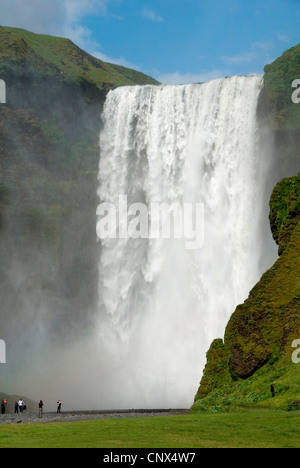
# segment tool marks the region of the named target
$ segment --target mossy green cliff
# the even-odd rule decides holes
[[[236,308],[227,325],[223,339],[218,339],[213,342],[207,354],[207,362],[193,408],[197,410],[215,411],[239,407],[268,407],[286,410],[292,407],[292,402],[300,400],[300,364],[293,363],[292,356],[296,349],[292,346],[295,340],[300,339],[300,174],[298,175],[300,164],[300,104],[296,104],[292,101],[293,81],[300,78],[300,44],[287,51],[272,64],[265,67],[264,86],[259,101],[258,112],[263,130],[268,138],[272,137],[272,162],[267,185],[274,187],[274,179],[277,183],[271,194],[269,221],[274,240],[278,245],[279,257],[275,264],[265,273],[250,293],[247,300]],[[276,395],[273,399],[270,391],[271,384],[275,385]],[[294,175],[277,182],[280,174]]]
[[[300,174],[296,177],[283,180],[275,187],[271,199],[271,225],[274,238],[279,242],[283,235],[285,243],[280,245],[281,256],[270,270],[265,273],[258,284],[254,287],[245,303],[237,307],[226,328],[224,340],[215,340],[207,354],[207,363],[198,393],[195,399],[194,409],[212,409],[217,407],[272,406],[287,409],[290,401],[300,399],[300,367],[292,361],[292,353],[296,350],[291,346],[295,340],[300,338],[300,209]],[[278,394],[275,399],[271,399],[270,386],[274,382]]]
[[[300,339],[300,175],[282,180],[274,189],[270,203],[270,219],[273,236],[279,246],[280,256],[272,268],[265,273],[258,284],[254,287],[244,304],[239,305],[231,317],[225,331],[224,340],[218,339],[213,342],[207,354],[207,362],[199,389],[195,399],[194,409],[214,410],[220,408],[256,406],[288,409],[289,403],[300,399],[300,364],[295,364],[292,360],[292,354],[295,350],[292,346],[295,340]],[[276,399],[271,398],[270,387],[273,382],[277,392]]]
[[[282,56],[269,65],[265,66],[264,83],[264,88],[261,95],[261,104],[265,117],[274,128],[278,130],[300,130],[300,106],[295,105],[292,99],[292,95],[295,90],[292,85],[295,80],[300,79],[300,44],[284,52]]]
[[[90,314],[97,299],[97,262],[99,246],[96,241],[97,178],[99,161],[99,130],[101,126],[101,111],[107,92],[119,86],[141,84],[158,84],[155,80],[139,72],[103,62],[91,56],[66,39],[34,34],[20,29],[0,27],[0,78],[6,82],[6,105],[0,105],[0,296],[1,339],[5,340],[12,361],[13,349],[31,346],[26,342],[35,330],[38,337],[41,330],[47,328],[50,337],[60,334],[66,338],[69,331],[89,324]],[[23,333],[29,326],[31,333]],[[11,350],[10,343],[15,344]]]

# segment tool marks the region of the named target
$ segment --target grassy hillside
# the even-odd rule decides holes
[[[94,85],[101,91],[105,91],[119,86],[139,84],[158,84],[157,81],[139,72],[115,65],[106,63],[89,55],[74,44],[70,40],[46,35],[38,35],[28,31],[14,28],[0,27],[0,73],[4,74],[12,65],[16,68],[21,65],[24,76],[32,74],[37,78],[38,76],[50,79],[57,79],[60,81],[72,82],[89,86]]]

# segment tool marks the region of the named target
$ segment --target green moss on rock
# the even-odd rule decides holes
[[[217,338],[212,344],[207,354],[207,363],[203,373],[203,377],[198,391],[195,397],[195,401],[205,398],[211,391],[220,386],[224,385],[224,382],[227,381],[230,376],[228,368],[229,355],[228,351],[224,345],[223,340]]]
[[[266,272],[250,293],[245,303],[238,306],[229,321],[225,332],[224,341],[216,339],[207,355],[207,362],[201,383],[195,399],[195,409],[197,409],[197,401],[201,399],[201,405],[207,405],[224,404],[232,397],[235,405],[242,406],[253,405],[263,400],[269,402],[270,396],[266,389],[269,385],[264,383],[266,388],[259,387],[260,376],[269,374],[274,375],[281,370],[281,379],[283,383],[288,377],[289,387],[293,386],[293,392],[289,392],[286,385],[281,392],[282,396],[281,404],[285,407],[290,395],[300,391],[300,381],[299,370],[295,364],[291,363],[292,345],[293,341],[300,338],[300,224],[298,208],[300,201],[299,176],[289,179],[285,179],[275,187],[270,204],[273,233],[279,244],[284,235],[285,246],[281,250],[281,255],[273,267]],[[247,382],[249,393],[254,389],[258,401],[251,401],[243,394],[246,384],[242,382]],[[260,388],[261,395],[257,394]]]
[[[293,231],[300,218],[300,173],[298,176],[285,179],[279,184],[278,183],[273,191],[270,203],[270,224],[273,236],[274,239],[279,246],[279,255],[282,254],[288,244]]]

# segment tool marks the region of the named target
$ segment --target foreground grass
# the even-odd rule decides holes
[[[71,423],[61,423],[17,425],[0,425],[0,448],[300,448],[300,414],[295,413],[252,411],[250,412],[215,414],[192,414],[188,415],[151,418],[141,418],[114,420],[102,420]]]

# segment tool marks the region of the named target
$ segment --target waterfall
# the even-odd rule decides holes
[[[115,385],[115,407],[187,407],[192,403],[206,360],[206,353],[213,339],[223,337],[226,323],[238,304],[243,302],[263,272],[259,262],[261,253],[260,228],[264,182],[263,166],[259,156],[256,111],[258,97],[263,84],[262,76],[237,76],[200,84],[177,86],[141,86],[118,88],[108,94],[103,113],[103,128],[100,135],[99,202],[106,202],[118,208],[120,197],[126,196],[128,204],[139,203],[149,206],[153,203],[204,204],[204,243],[200,249],[187,249],[184,239],[136,238],[127,237],[102,239],[99,263],[99,319],[97,328],[105,347]]]

